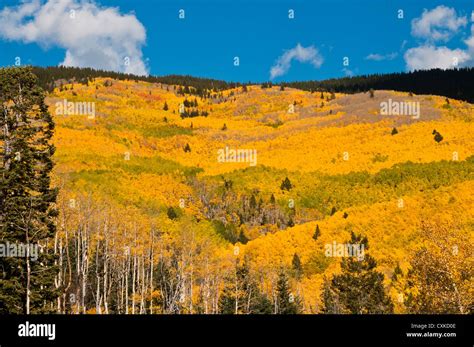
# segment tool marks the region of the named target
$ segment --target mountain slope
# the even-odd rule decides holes
[[[195,279],[186,283],[186,302],[199,303],[203,284],[214,278],[216,291],[220,292],[224,275],[232,273],[234,260],[246,256],[264,291],[273,294],[277,274],[281,266],[291,268],[292,258],[296,252],[303,262],[304,276],[291,282],[294,289],[304,300],[305,312],[320,312],[320,286],[324,276],[338,271],[338,260],[325,258],[321,253],[325,243],[344,242],[353,230],[368,236],[371,250],[387,280],[398,262],[406,270],[408,258],[424,239],[417,231],[423,223],[435,220],[456,224],[465,235],[472,235],[474,203],[470,194],[474,177],[473,106],[468,103],[436,96],[416,95],[390,91],[350,95],[303,91],[286,87],[262,88],[256,85],[210,92],[209,98],[181,93],[181,86],[105,78],[98,78],[85,84],[65,84],[51,93],[47,99],[56,122],[56,184],[61,187],[62,232],[84,230],[84,225],[90,225],[91,249],[100,244],[102,229],[107,224],[117,253],[132,244],[133,253],[144,257],[150,246],[150,230],[157,230],[170,258],[191,246],[192,259],[180,269]],[[409,115],[390,116],[380,114],[380,103],[390,100],[397,102],[419,102],[421,111],[419,119]],[[57,113],[59,104],[92,102],[94,114],[61,115]],[[227,149],[251,150],[242,154],[244,162],[222,162],[218,154]],[[316,242],[311,238],[318,224],[323,234]],[[436,142],[434,129],[442,135],[443,140]],[[288,178],[291,186],[281,185]],[[404,208],[398,208],[401,198]],[[398,305],[398,313],[405,309]]]

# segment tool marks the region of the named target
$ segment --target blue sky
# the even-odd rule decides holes
[[[16,57],[21,57],[21,63],[44,66],[65,63],[69,65],[99,67],[128,72],[149,73],[154,75],[183,74],[235,81],[266,81],[272,77],[275,82],[284,81],[322,79],[352,75],[405,71],[409,69],[434,67],[473,66],[474,46],[471,15],[474,8],[473,1],[393,0],[295,0],[291,1],[249,0],[116,0],[28,0],[22,1],[0,0],[0,66],[13,65]],[[82,34],[108,11],[110,25],[101,25],[86,34]],[[77,9],[73,30],[64,18],[70,14],[69,9]],[[22,17],[14,16],[36,1],[34,9]],[[129,55],[133,66],[124,67],[121,60]],[[178,18],[180,8],[185,10],[185,19]],[[294,19],[288,19],[289,9],[294,9]],[[343,57],[349,57],[349,66],[343,66]],[[234,66],[234,57],[239,57],[239,66]],[[398,19],[399,9],[403,10],[403,19]],[[274,66],[278,72],[271,76],[270,71]],[[44,11],[48,2],[51,10]],[[62,3],[64,10],[56,10]],[[86,21],[82,13],[90,15]]]

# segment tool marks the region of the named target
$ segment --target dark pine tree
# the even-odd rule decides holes
[[[248,242],[250,239],[246,237],[246,236],[242,229],[239,234],[238,241],[243,244],[249,243]]]
[[[314,233],[312,237],[315,240],[317,240],[321,234],[320,230],[319,225],[317,225]]]
[[[276,314],[298,314],[302,313],[302,309],[300,299],[296,296],[291,293],[288,281],[288,277],[285,272],[281,270],[278,277],[277,286],[277,309]]]
[[[54,264],[56,259],[52,253],[46,250],[47,243],[54,239],[56,229],[55,222],[57,211],[54,207],[58,190],[51,188],[50,176],[53,166],[52,156],[55,150],[51,142],[54,129],[53,120],[44,101],[45,96],[43,91],[37,84],[37,78],[28,67],[0,69],[0,156],[2,163],[0,170],[1,174],[0,189],[0,240],[5,243],[21,245],[35,253],[28,252],[22,257],[0,257],[0,314],[11,313],[17,314],[48,313],[52,311],[54,301],[58,294],[55,288],[54,281],[57,271]]]
[[[271,204],[275,204],[276,202],[276,200],[274,195],[273,192],[270,198],[270,202]]]
[[[297,279],[299,279],[302,277],[303,273],[303,268],[300,257],[299,257],[297,253],[295,253],[292,260],[292,267],[294,274]]]
[[[398,134],[398,129],[397,131],[396,127],[394,127],[391,132],[391,135],[395,135]]]
[[[167,211],[167,215],[169,219],[174,220],[178,218],[178,216],[174,208],[173,207],[169,207]]]
[[[355,245],[363,246],[364,254],[363,258],[352,256],[343,258],[341,262],[341,267],[342,273],[338,275],[334,275],[330,283],[329,288],[323,288],[323,295],[322,299],[324,304],[323,312],[330,313],[374,314],[393,313],[393,304],[390,299],[385,293],[383,283],[384,275],[376,270],[377,265],[375,259],[366,253],[368,249],[368,242],[367,238],[351,233],[351,239],[348,243],[354,246]]]
[[[292,185],[289,179],[288,178],[287,176],[282,182],[280,188],[281,190],[285,190],[290,191],[292,189]]]

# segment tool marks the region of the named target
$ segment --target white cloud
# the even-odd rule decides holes
[[[87,67],[143,75],[149,74],[143,58],[142,48],[146,41],[146,32],[144,27],[133,14],[121,14],[117,8],[102,7],[90,0],[49,0],[45,2],[40,0],[27,0],[15,7],[5,7],[0,13],[0,36],[7,40],[20,41],[27,43],[36,43],[44,48],[55,47],[60,47],[66,50],[64,60],[61,64],[66,66]]]
[[[291,67],[292,60],[296,60],[303,63],[308,63],[312,64],[315,68],[319,68],[323,62],[323,58],[320,54],[318,50],[313,46],[303,47],[298,43],[295,47],[289,50],[285,51],[283,55],[278,58],[274,66],[271,67],[270,74],[270,79],[272,80],[277,77],[284,75],[288,72]]]
[[[453,35],[457,33],[459,29],[467,24],[467,18],[464,16],[457,16],[456,11],[452,8],[441,5],[431,10],[424,10],[420,18],[415,18],[412,22],[412,35],[424,39],[433,41],[448,41]]]
[[[471,27],[471,36],[463,42],[467,43],[466,44],[468,48],[468,50],[472,58],[474,58],[474,23]]]
[[[429,11],[425,9],[421,16],[412,21],[412,35],[424,39],[424,43],[417,47],[411,48],[406,51],[404,55],[407,69],[412,70],[430,69],[434,68],[447,69],[459,67],[470,66],[474,63],[474,25],[471,26],[471,36],[463,42],[467,45],[467,49],[458,48],[452,49],[445,46],[435,46],[434,42],[439,41],[449,41],[454,34],[458,33],[460,29],[466,26],[468,19],[464,16],[462,17],[457,15],[454,9],[443,6],[439,6]]]
[[[471,59],[468,53],[461,49],[450,49],[444,46],[442,47],[437,47],[429,45],[422,46],[416,47],[407,50],[404,55],[408,70],[416,70],[437,68],[444,69],[454,68],[463,65]]]
[[[376,53],[369,54],[369,55],[365,57],[366,60],[379,61],[387,60],[391,60],[395,59],[398,55],[398,53],[394,52],[392,53],[391,53],[384,55]]]

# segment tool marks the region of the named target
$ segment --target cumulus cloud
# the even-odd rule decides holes
[[[317,49],[313,46],[303,47],[298,43],[295,47],[291,49],[284,52],[277,60],[275,64],[271,67],[270,72],[270,79],[272,80],[277,77],[284,75],[288,72],[291,67],[292,60],[296,60],[303,63],[308,63],[312,64],[315,68],[319,68],[322,64],[324,60]]]
[[[463,65],[471,59],[468,53],[461,49],[450,49],[446,47],[436,47],[428,45],[412,48],[406,51],[404,56],[408,69],[411,70],[430,69],[434,68],[447,69]]]
[[[474,25],[471,26],[471,36],[463,42],[467,45],[467,49],[458,48],[454,49],[444,46],[436,46],[434,42],[439,41],[444,42],[448,41],[464,27],[468,24],[466,16],[458,16],[453,8],[449,8],[445,6],[439,6],[431,10],[424,10],[420,18],[415,18],[412,22],[412,35],[416,37],[424,39],[424,43],[417,47],[411,48],[406,51],[404,55],[406,66],[408,70],[416,70],[437,68],[444,69],[467,66],[471,66],[474,62]]]
[[[398,55],[398,53],[394,52],[393,53],[385,54],[386,55],[376,53],[372,53],[365,57],[366,60],[378,61],[391,60],[395,59]]]
[[[474,59],[474,24],[471,27],[471,34],[469,38],[464,41],[468,48],[468,51],[471,57]],[[472,21],[474,22],[474,20]]]
[[[412,35],[416,37],[433,41],[448,41],[453,35],[457,33],[460,28],[464,27],[467,23],[467,18],[464,16],[457,16],[456,11],[452,8],[441,5],[431,10],[425,9],[420,18],[415,18],[412,22]]]
[[[27,43],[35,43],[46,49],[52,47],[60,47],[66,50],[64,61],[60,64],[67,66],[86,67],[123,72],[140,75],[147,75],[148,71],[143,58],[142,48],[146,41],[146,32],[144,27],[133,14],[121,14],[117,8],[101,7],[91,0],[49,0],[45,2],[41,0],[27,0],[15,7],[6,7],[0,11],[0,37],[13,41],[21,41]]]

